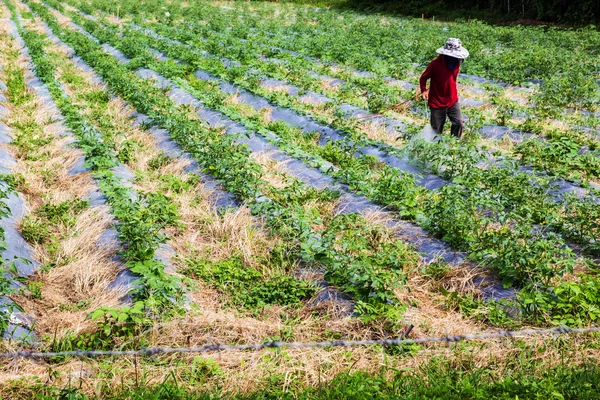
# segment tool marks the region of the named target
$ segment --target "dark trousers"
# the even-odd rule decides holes
[[[430,122],[432,127],[438,134],[442,134],[446,120],[447,116],[451,122],[451,134],[456,137],[460,138],[462,136],[464,125],[461,110],[457,101],[455,104],[448,108],[430,108],[431,114]]]

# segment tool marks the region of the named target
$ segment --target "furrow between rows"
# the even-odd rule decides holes
[[[322,143],[332,140],[340,140],[345,138],[337,132],[326,126],[316,125],[311,121],[305,117],[297,114],[288,110],[273,106],[264,99],[256,96],[238,88],[235,86],[221,81],[217,81],[224,92],[231,94],[238,94],[241,102],[248,104],[256,109],[269,109],[274,111],[269,118],[276,120],[285,122],[297,127],[301,127],[305,133],[314,131],[315,130],[324,133],[322,137]],[[364,154],[376,156],[387,164],[404,172],[415,174],[423,173],[406,161],[392,154],[388,154],[375,147],[364,146],[359,150]],[[580,196],[586,196],[588,191],[563,180],[559,180],[553,179],[550,184],[552,195],[556,201],[560,201],[569,193],[574,193]],[[421,179],[421,183],[427,188],[438,188],[447,183],[432,174]],[[213,77],[201,71],[196,71],[196,78],[204,80],[213,80]],[[529,174],[536,174],[531,168],[523,167],[519,167],[519,171]],[[164,59],[164,55],[157,53],[159,59]],[[479,165],[485,168],[485,165]]]
[[[312,115],[310,111],[306,115],[306,110],[302,110],[297,109],[298,105],[293,105],[294,111],[287,110],[281,111],[280,108],[272,106],[263,98],[258,97],[242,91],[242,93],[246,98],[254,96],[248,100],[255,107],[265,107],[270,106],[276,111],[289,114],[284,120],[293,124],[297,124],[298,118],[303,119],[307,115]],[[488,134],[497,139],[505,135],[513,135],[515,131],[509,128],[497,126],[487,126],[482,128],[481,132]],[[378,117],[377,125],[385,126],[386,131],[391,134],[399,128],[402,130],[403,122],[385,117]],[[367,114],[367,112],[353,106],[345,106],[341,105],[340,110],[344,115],[348,114],[355,114],[359,116]],[[220,82],[222,89],[228,93],[234,93],[240,89],[226,82]],[[394,137],[385,139],[384,141],[391,144],[383,144],[383,148],[391,149],[394,153],[399,151],[391,141]],[[564,187],[570,186],[570,191],[575,192],[579,190],[575,184],[562,181],[558,181],[559,186]],[[197,71],[196,76],[201,79],[210,79],[215,77],[202,71]],[[522,167],[522,170],[529,173],[540,173],[533,169],[526,167]],[[318,128],[323,132],[327,133],[330,127],[321,125]],[[182,46],[189,46],[167,38],[164,38],[160,40],[167,40]],[[366,148],[367,151],[381,153],[383,152],[371,146],[371,149]],[[165,60],[165,56],[160,53],[155,53],[159,60]],[[528,134],[518,134],[519,140],[530,135]],[[276,97],[270,96],[270,101],[275,100],[275,104],[279,104]],[[301,122],[299,126],[307,127],[307,122]],[[392,162],[401,165],[394,160],[395,156],[391,155]],[[291,91],[297,94],[299,88],[295,88]],[[345,128],[342,124],[341,126],[336,128]],[[266,94],[261,92],[262,97]],[[404,165],[408,164],[404,161]]]
[[[320,173],[305,166],[301,163],[285,155],[274,146],[260,137],[250,133],[242,126],[218,113],[204,108],[200,102],[165,78],[150,70],[137,70],[138,75],[146,79],[154,79],[161,88],[170,89],[169,95],[175,102],[200,108],[198,112],[201,117],[215,127],[225,126],[229,134],[247,135],[248,139],[243,138],[241,142],[247,144],[254,152],[267,151],[278,161],[285,161],[290,165],[294,175],[303,182],[320,187],[335,187],[334,182]],[[419,251],[427,255],[424,261],[430,262],[440,257],[453,264],[461,264],[464,259],[460,254],[449,249],[441,241],[429,239],[425,232],[413,225],[398,220],[389,223],[400,233],[402,238],[414,244]],[[343,197],[340,207],[344,212],[364,212],[368,210],[382,210],[378,206],[350,193],[346,193]],[[503,290],[500,285],[490,286],[484,291],[489,298],[505,298],[514,296],[514,292]],[[129,59],[119,51],[108,44],[104,44],[103,49],[123,63],[127,63]]]

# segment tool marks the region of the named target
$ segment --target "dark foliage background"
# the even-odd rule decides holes
[[[469,18],[474,18],[504,20],[508,21],[522,19],[527,19],[559,23],[580,25],[600,23],[600,0],[350,0],[349,5],[361,8],[369,8],[421,16],[422,15],[428,18],[434,17],[442,19]]]

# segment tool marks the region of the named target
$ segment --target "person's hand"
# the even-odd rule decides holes
[[[428,100],[428,91],[426,90],[425,92],[424,90],[421,94],[422,99],[424,100]]]

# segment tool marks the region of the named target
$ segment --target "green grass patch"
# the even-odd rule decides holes
[[[186,266],[182,271],[185,275],[195,279],[201,280],[226,294],[230,305],[243,307],[253,310],[257,310],[269,305],[292,305],[297,304],[311,297],[316,292],[312,282],[299,280],[291,276],[279,272],[264,274],[253,268],[245,265],[239,257],[234,257],[223,261],[213,262],[204,259],[186,260]]]

